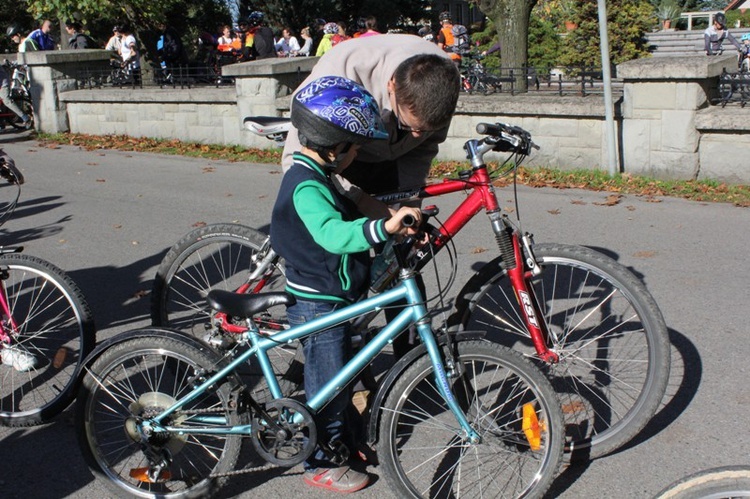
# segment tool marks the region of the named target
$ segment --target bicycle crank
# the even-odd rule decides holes
[[[254,448],[261,457],[268,462],[283,467],[292,467],[306,460],[313,452],[317,444],[317,430],[312,416],[306,406],[292,399],[285,398],[271,401],[265,405],[265,414],[255,414],[253,418],[251,441]]]

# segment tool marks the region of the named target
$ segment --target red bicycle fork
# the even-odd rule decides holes
[[[507,258],[503,261],[508,263],[506,271],[523,315],[533,344],[539,358],[545,362],[552,364],[559,362],[559,356],[548,347],[549,332],[532,286],[530,284],[531,279],[541,271],[536,263],[530,250],[530,235],[524,241],[529,257],[530,262],[526,262],[518,233],[514,231],[510,234],[506,234],[510,240],[514,257],[513,262],[509,262]],[[510,263],[514,264],[510,269]]]

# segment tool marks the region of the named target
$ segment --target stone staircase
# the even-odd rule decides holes
[[[645,34],[654,57],[669,57],[685,55],[696,55],[703,54],[704,43],[702,30],[682,31],[662,31],[649,33]],[[739,42],[741,36],[746,33],[750,32],[750,28],[738,28],[729,30]],[[729,42],[725,42],[724,45],[725,52],[734,50],[733,46]]]

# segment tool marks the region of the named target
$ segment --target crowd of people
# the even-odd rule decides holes
[[[240,19],[234,27],[228,24],[219,25],[215,32],[207,31],[200,34],[198,41],[201,62],[217,62],[221,65],[237,62],[278,57],[321,56],[338,44],[349,39],[374,36],[382,33],[374,16],[360,16],[351,27],[342,21],[332,22],[319,18],[296,34],[289,26],[269,27],[263,12],[253,11],[245,18]],[[87,49],[102,48],[119,54],[123,60],[140,56],[139,48],[141,44],[136,41],[131,28],[125,23],[115,23],[111,37],[106,44],[98,42],[85,32],[80,22],[71,20],[65,22],[66,39],[58,45],[50,33],[53,27],[51,20],[44,20],[38,28],[25,36],[17,24],[7,27],[7,34],[18,46],[18,52],[61,49]],[[188,56],[181,37],[175,30],[161,22],[157,27],[160,33],[156,48],[161,64],[169,66],[188,63]],[[440,16],[440,29],[434,34],[429,21],[422,22],[419,26],[418,36],[435,43],[446,51],[451,53],[454,42],[453,26],[449,13],[443,12]],[[123,44],[123,39],[129,36],[134,37],[127,46]],[[459,61],[460,55],[454,53],[451,58]]]

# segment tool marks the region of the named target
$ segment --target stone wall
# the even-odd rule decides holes
[[[223,74],[235,79],[235,87],[199,89],[107,89],[70,91],[72,68],[84,63],[82,52],[93,62],[100,51],[59,51],[48,55],[36,52],[32,76],[39,91],[35,92],[35,107],[40,118],[37,126],[45,132],[66,131],[94,134],[123,134],[258,147],[273,147],[274,143],[243,130],[242,119],[251,115],[288,116],[290,93],[311,71],[317,58],[266,60],[226,66]],[[624,96],[615,103],[614,112],[618,145],[617,157],[621,171],[675,179],[708,178],[737,183],[750,183],[750,170],[740,160],[750,152],[750,109],[709,107],[721,71],[736,64],[734,55],[716,57],[694,56],[631,61],[618,66],[618,76],[623,79]],[[463,160],[463,143],[474,136],[476,123],[503,121],[528,129],[541,149],[532,155],[529,164],[568,168],[607,168],[607,148],[603,97],[594,95],[583,97],[494,94],[489,96],[462,95],[446,142],[441,148],[439,159]],[[43,69],[45,56],[49,68]]]

